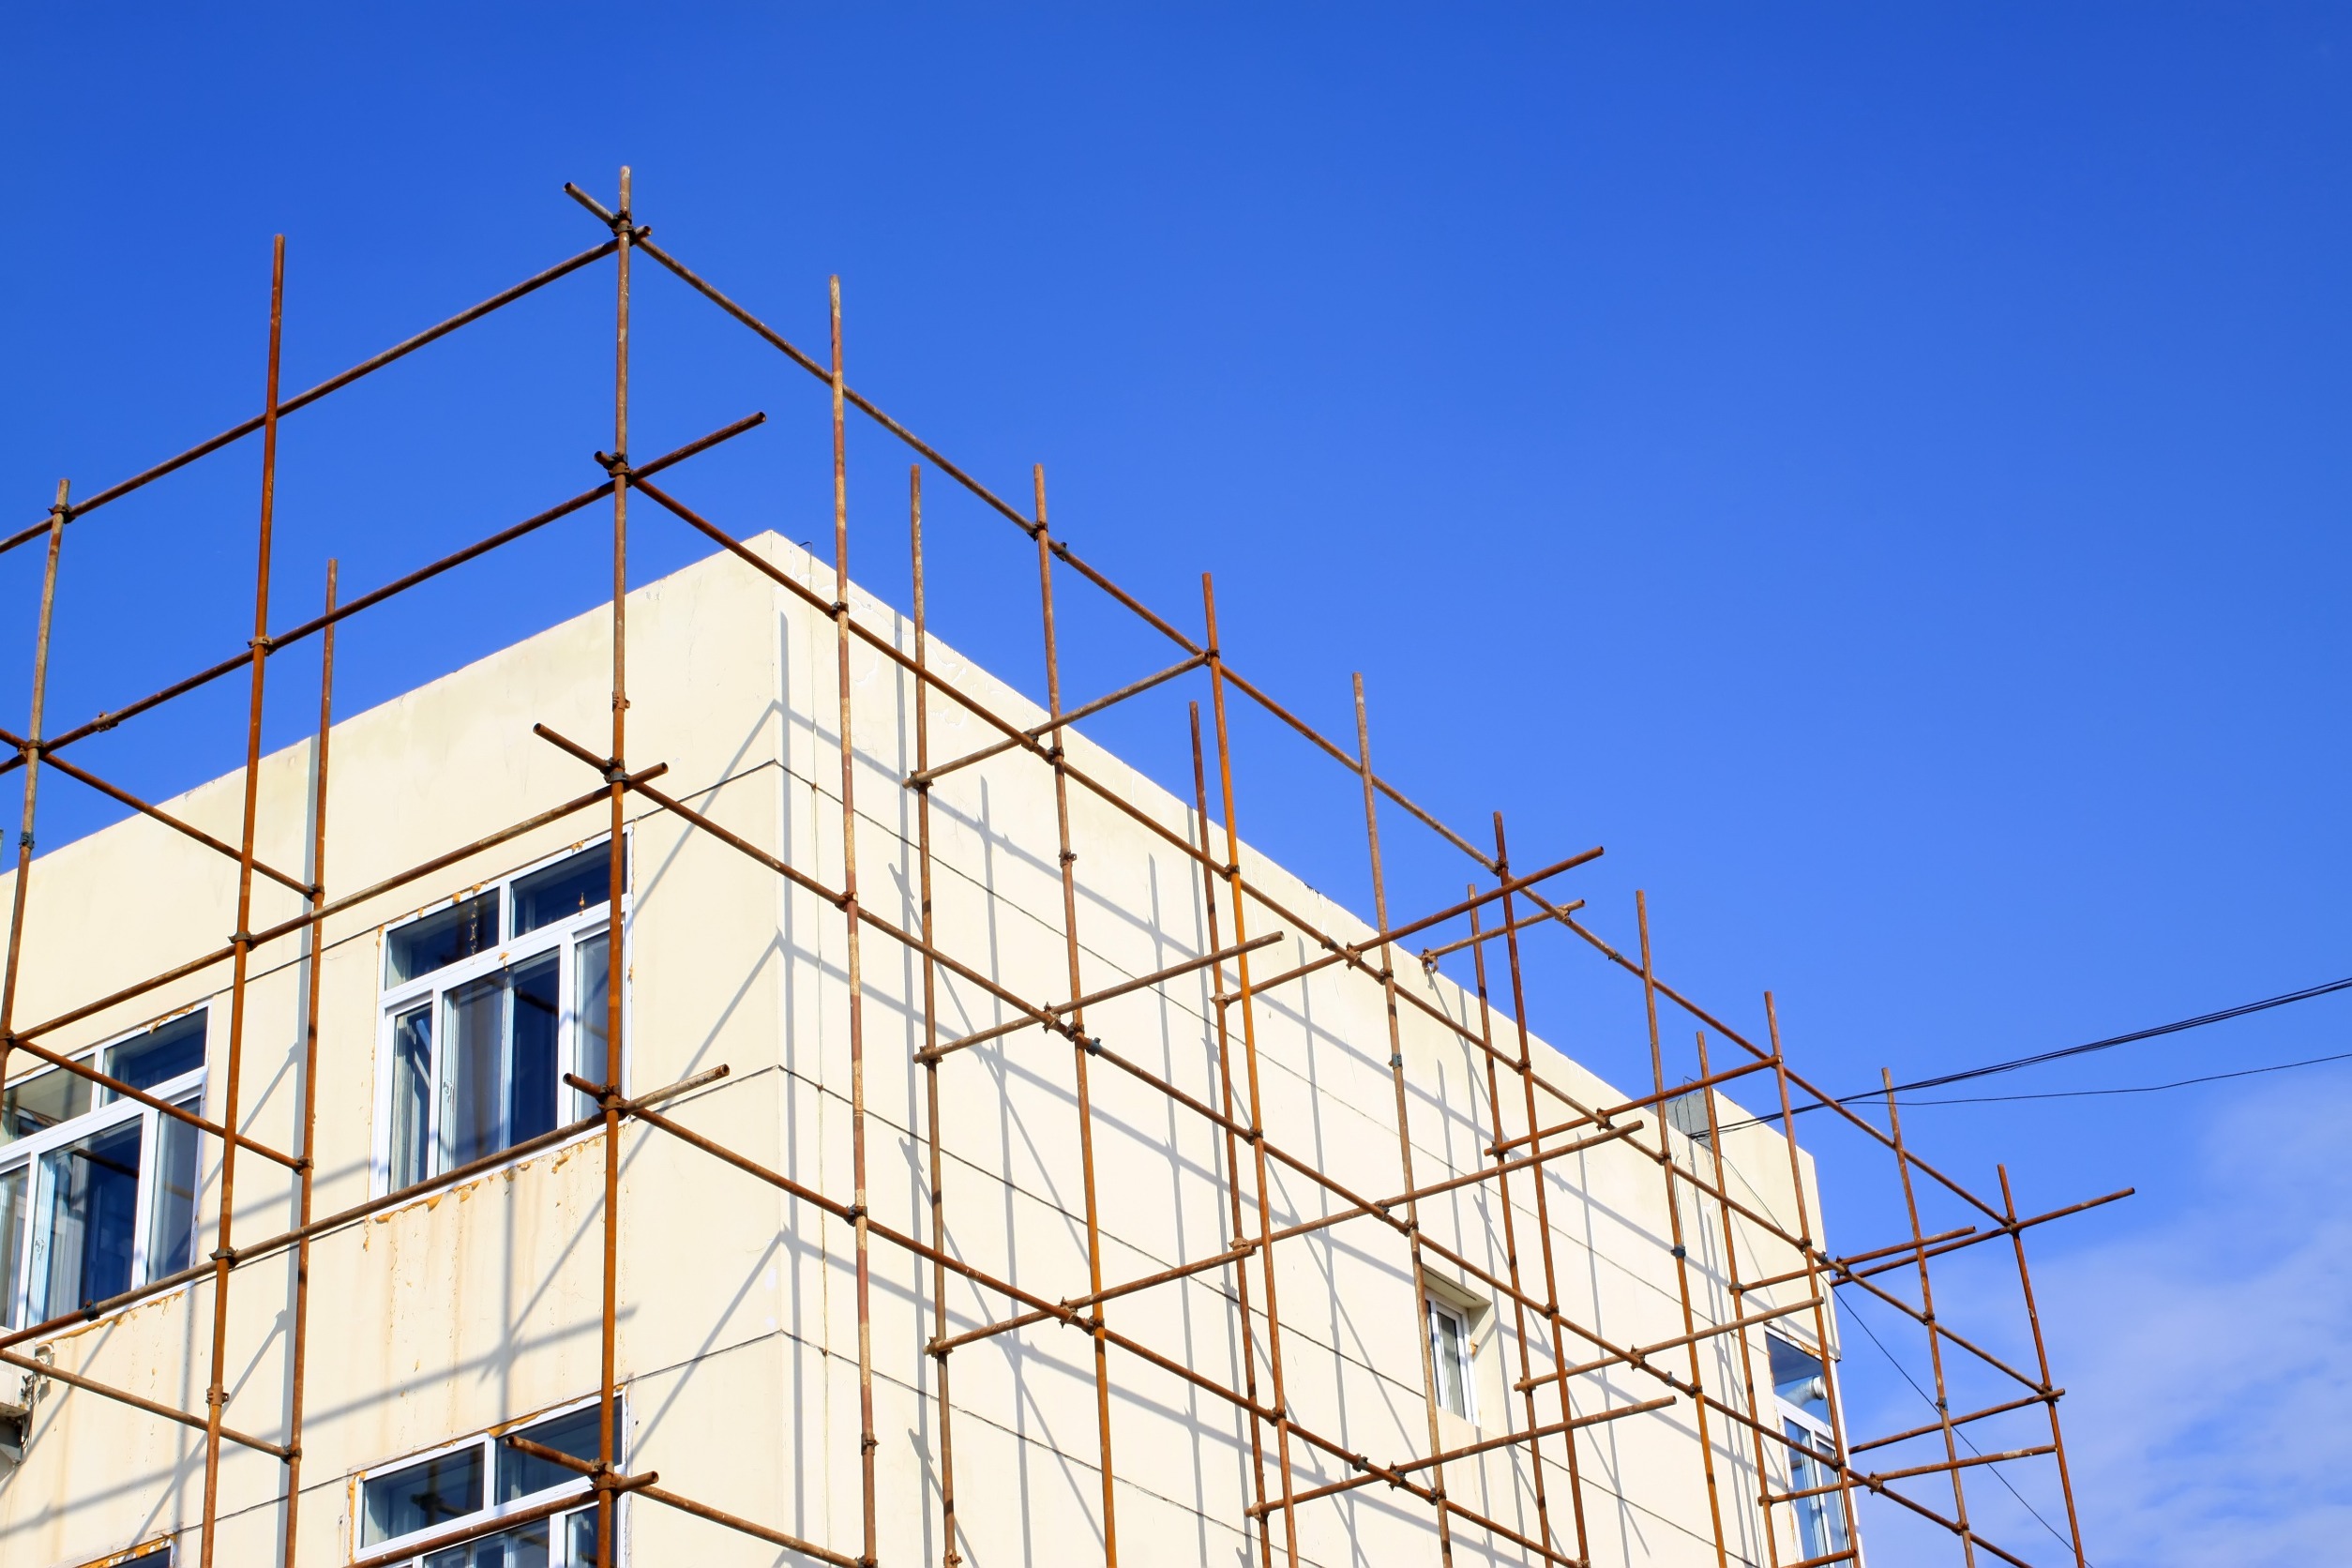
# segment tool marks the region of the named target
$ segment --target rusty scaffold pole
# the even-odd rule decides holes
[[[1295,1484],[1291,1448],[1292,1418],[1286,1393],[1274,1252],[1271,1191],[1247,931],[1248,923],[1235,806],[1231,743],[1226,701],[1226,669],[1221,650],[1213,579],[1203,572],[1202,585],[1206,665],[1210,678],[1226,848],[1222,873],[1227,882],[1237,955],[1235,988],[1229,1004],[1240,1009],[1248,1116],[1244,1136],[1253,1151],[1257,1258],[1263,1288],[1267,1364],[1275,1434],[1275,1460],[1288,1568],[1299,1568],[1299,1546],[1295,1508]],[[1243,1345],[1244,1357],[1254,1354],[1244,1313]],[[1254,1393],[1249,1407],[1253,1423],[1259,1419]],[[1261,1533],[1267,1515],[1259,1514]]]
[[[305,979],[303,1061],[301,1089],[299,1164],[295,1171],[298,1238],[293,1251],[294,1300],[291,1320],[286,1471],[287,1491],[283,1520],[282,1568],[296,1568],[301,1466],[309,1335],[310,1257],[316,1159],[317,1080],[324,935],[328,786],[333,702],[335,627],[330,621],[322,638],[319,722],[314,746],[309,870],[312,884],[309,898],[311,919]],[[336,608],[338,562],[328,560],[324,605],[330,617]]]
[[[1815,1302],[1811,1311],[1815,1349],[1823,1367],[1828,1424],[1832,1431],[1836,1488],[1849,1555],[1857,1549],[1859,1524],[1842,1399],[1831,1352],[1832,1342],[1830,1328],[1835,1311],[1831,1291],[1823,1288],[1819,1255],[1814,1239],[1800,1148],[1796,1139],[1789,1085],[1791,1077],[1785,1063],[1774,995],[1768,989],[1763,997],[1779,1110],[1778,1119],[1787,1153],[1797,1224],[1793,1244],[1801,1259],[1807,1294]],[[1772,1528],[1770,1501],[1765,1504],[1768,1534]],[[1770,1481],[1760,1490],[1769,1500]]]
[[[1434,1334],[1430,1325],[1430,1294],[1424,1255],[1418,1198],[1409,1197],[1406,1203],[1407,1244],[1422,1375],[1423,1394],[1435,1505],[1440,1561],[1450,1566],[1453,1560],[1452,1530],[1441,1456],[1445,1446],[1440,1426]],[[1410,1195],[1415,1185],[1408,1089],[1392,945],[1383,942],[1378,953],[1389,1052],[1387,1062],[1393,1091],[1402,1186]],[[1357,754],[1377,930],[1385,931],[1390,926],[1378,818],[1378,794],[1374,780],[1363,677],[1360,672],[1351,677],[1358,746]]]
[[[847,1022],[851,1094],[857,1365],[859,1390],[862,1564],[876,1561],[878,1516],[871,1318],[870,1242],[861,908],[858,884],[853,730],[846,439],[840,281],[837,276],[829,280],[835,596],[831,610],[835,625],[843,882],[841,901],[846,935]]]
[[[1049,726],[1047,735],[1054,783],[1064,946],[1070,1003],[1067,1018],[1072,1044],[1089,1289],[1096,1304],[1091,1334],[1100,1464],[1101,1525],[1106,1568],[1118,1568],[1110,1378],[1104,1323],[1102,1250],[1093,1135],[1094,1120],[1089,1077],[1090,1044],[1085,1030],[1078,914],[1077,859],[1072,835],[1052,572],[1053,556],[1043,465],[1033,466],[1034,526]]]
[[[1525,984],[1507,842],[1501,811],[1494,812],[1495,851],[1492,874],[1504,892],[1499,905],[1511,986],[1513,1019],[1516,1033],[1517,1058],[1512,1065],[1520,1087],[1529,1158],[1539,1159],[1544,1155]],[[1576,1538],[1575,1556],[1583,1562],[1591,1560],[1570,1380],[1562,1378],[1558,1384],[1563,1451]],[[1534,1212],[1542,1261],[1545,1303],[1557,1307],[1560,1292],[1549,1206],[1549,1182],[1540,1165],[1532,1176]],[[1560,1368],[1568,1365],[1564,1332],[1557,1315],[1546,1317],[1552,1364]],[[1508,1157],[1497,1112],[1497,1159]],[[1484,943],[1478,944],[1482,1005],[1484,1002]],[[1525,1313],[1523,1301],[1514,1298],[1515,1312]],[[1531,1391],[1529,1405],[1530,1427],[1534,1423]],[[1523,1381],[1531,1375],[1523,1367]]]
[[[1238,1333],[1236,1341],[1244,1398],[1251,1413],[1245,1423],[1250,1451],[1250,1481],[1260,1568],[1273,1568],[1273,1538],[1268,1521],[1263,1423],[1256,1416],[1259,1390],[1249,1270],[1257,1248],[1244,1223],[1229,1018],[1229,1001],[1221,964],[1210,969],[1209,1016],[1217,1071],[1223,1153],[1220,1183],[1226,1200],[1226,1230]],[[1208,947],[1214,954],[1222,948],[1199,709],[1198,701],[1187,703],[1194,788],[1194,820],[1198,826],[1201,861],[1197,867]]]
[[[11,898],[10,926],[4,970],[0,970],[0,1081],[5,1081],[11,1054],[17,1043],[13,1027],[28,901],[30,875],[36,842],[36,819],[53,623],[65,526],[68,516],[69,482],[60,478],[46,527],[48,545],[43,567],[35,639],[27,735],[18,742],[19,756],[26,762]]]
[[[918,1058],[925,1082],[930,1242],[940,1256],[931,1259],[932,1343],[929,1349],[937,1378],[938,1462],[942,1568],[955,1568],[963,1560],[957,1543],[949,1356],[946,1269],[942,1261],[947,1246],[940,1081],[935,909],[933,899],[932,801],[928,777],[930,684],[928,680],[927,578],[923,534],[921,464],[913,463],[909,472],[912,655],[916,674],[912,682],[915,776],[911,784],[916,807],[920,954],[924,1045]]]
[[[623,1120],[619,1107],[624,1091],[626,1049],[624,995],[628,968],[624,907],[628,886],[626,837],[627,709],[626,620],[630,417],[629,408],[631,259],[636,239],[630,168],[619,171],[612,227],[616,262],[614,347],[613,446],[603,464],[612,476],[611,643],[611,668],[610,748],[605,763],[609,805],[604,1059],[598,1095],[602,1124],[601,1252],[597,1460],[595,1472],[597,1568],[614,1568],[620,1494],[611,1483],[619,1473],[618,1364],[620,1208]]]
[[[1637,889],[1636,898],[1649,1046],[1659,1114],[1658,1135],[1672,1258],[1687,1355],[1690,1383],[1695,1391],[1705,1387],[1678,1182],[1682,1173],[1673,1153],[1671,1123],[1666,1115],[1667,1095],[1657,1012],[1657,995],[1645,893]],[[1714,1452],[1708,1418],[1709,1401],[1702,1397],[1694,1399],[1694,1415],[1718,1568],[1727,1568],[1728,1558]],[[1715,1189],[1729,1202],[1719,1180]]]
[[[1528,1455],[1531,1491],[1538,1522],[1538,1535],[1549,1547],[1554,1540],[1544,1467],[1536,1387],[1531,1381],[1533,1371],[1527,1308],[1515,1294],[1512,1304],[1519,1375],[1517,1383],[1528,1438]],[[1469,911],[1479,1030],[1489,1048],[1485,1053],[1487,1117],[1492,1135],[1483,1140],[1489,1156],[1499,1164],[1508,1163],[1509,1153],[1492,1152],[1506,1138],[1499,1052],[1491,1048],[1493,1033],[1485,950],[1486,936],[1476,904]],[[1494,1205],[1500,1213],[1506,1273],[1515,1292],[1525,1293],[1509,1173],[1500,1170],[1495,1177]],[[1539,1202],[1544,1178],[1539,1170],[1533,1178]],[[1582,1560],[1587,1554],[1580,1541],[1576,1554]],[[1475,897],[1475,885],[1467,890]],[[1565,1441],[1573,1447],[1572,1434]]]
[[[232,937],[231,1008],[221,1123],[234,1134],[239,1124],[242,1057],[247,1017],[249,961],[254,941],[251,923],[266,660],[270,652],[268,611],[273,536],[285,249],[283,234],[274,241],[253,617],[235,933]],[[211,1568],[216,1554],[222,1428],[227,1402],[228,1311],[234,1250],[233,1230],[237,1140],[233,1137],[223,1142],[215,1251],[212,1258],[211,1340],[199,1557],[200,1568]]]
[[[1969,1525],[1956,1432],[1951,1417],[1941,1334],[1936,1331],[1936,1308],[1926,1244],[1909,1164],[1904,1156],[1904,1142],[1892,1075],[1882,1067],[1882,1084],[1890,1123],[1890,1137],[1895,1156],[1913,1244],[1913,1252],[1935,1390],[1934,1402],[1952,1494],[1953,1515],[1965,1561],[1974,1568],[1976,1538]]]
[[[1730,1168],[1724,1150],[1723,1130],[1712,1087],[1696,1090],[1703,1102],[1706,1123],[1706,1144],[1715,1179],[1725,1280],[1735,1319],[1746,1316],[1745,1293],[1739,1260],[1739,1236],[1728,1198]],[[1746,1405],[1758,1499],[1769,1489],[1766,1448],[1762,1432],[1763,1417],[1756,1377],[1753,1346],[1749,1332],[1743,1329],[1737,1334],[1737,1351]],[[1779,1549],[1768,1505],[1759,1501],[1761,1529],[1768,1568],[1779,1568]],[[1696,1033],[1696,1050],[1701,1084],[1711,1078],[1706,1033],[1702,1029]]]
[[[2004,1163],[1997,1166],[2008,1234],[2012,1242],[2023,1303],[2035,1345],[2039,1373],[2046,1391],[2040,1399],[2046,1412],[2054,1458],[2068,1517],[2069,1544],[2078,1568],[2088,1568],[2074,1494],[2058,1410],[2058,1393],[2053,1385],[2047,1349],[2026,1257],[2023,1229],[2019,1222],[2007,1168]]]

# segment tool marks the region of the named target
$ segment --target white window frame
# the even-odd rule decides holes
[[[1775,1387],[1774,1397],[1785,1436],[1811,1442],[1817,1456],[1810,1460],[1792,1450],[1783,1449],[1788,1462],[1789,1490],[1808,1490],[1814,1486],[1835,1485],[1838,1451],[1835,1435],[1828,1421],[1782,1397]],[[1821,1519],[1830,1551],[1852,1549],[1840,1492],[1833,1490],[1791,1501],[1791,1523],[1802,1550],[1806,1514]],[[1769,1366],[1770,1340],[1776,1337],[1819,1364],[1827,1399],[1836,1398],[1834,1362],[1819,1350],[1792,1336],[1766,1333]]]
[[[591,1395],[510,1421],[461,1439],[390,1459],[352,1473],[347,1484],[347,1560],[380,1557],[419,1547],[452,1531],[484,1525],[484,1535],[495,1534],[497,1522],[529,1511],[559,1498],[576,1493],[586,1509],[596,1506],[593,1481],[585,1475],[502,1503],[494,1500],[497,1477],[497,1445],[499,1439],[598,1405],[597,1397]],[[485,1505],[473,1513],[378,1543],[361,1545],[367,1481],[470,1448],[484,1449]],[[568,1562],[569,1533],[563,1524],[579,1509],[550,1515],[550,1568],[596,1568],[593,1561],[581,1564]],[[615,1398],[614,1465],[626,1472],[627,1431],[623,1400]],[[617,1568],[625,1561],[626,1534],[621,1521],[627,1496],[615,1496],[612,1561]]]
[[[380,1198],[400,1190],[424,1196],[445,1177],[439,1169],[400,1189],[393,1184],[393,1144],[396,1020],[423,1003],[431,1009],[433,1078],[438,1082],[445,1031],[440,1000],[446,991],[553,951],[559,954],[558,1127],[585,1116],[594,1108],[593,1099],[562,1083],[563,1075],[579,1072],[580,1026],[575,1012],[579,940],[610,926],[609,905],[602,902],[519,937],[513,936],[512,886],[536,872],[611,843],[609,833],[577,843],[394,921],[380,928],[376,961],[377,1014],[376,1085],[371,1150],[371,1194]],[[488,894],[498,899],[501,942],[490,949],[398,984],[386,984],[385,970],[394,931]],[[628,955],[633,938],[634,831],[625,829],[621,956],[608,958],[608,984],[621,987],[623,1040],[618,1043],[624,1075],[627,1075],[630,997]],[[440,1145],[440,1094],[430,1098],[426,1142],[436,1154]]]
[[[92,1082],[93,1108],[40,1132],[0,1146],[0,1180],[22,1169],[25,1179],[23,1239],[17,1261],[14,1299],[0,1303],[0,1319],[12,1328],[24,1328],[72,1310],[44,1301],[38,1317],[32,1312],[37,1278],[45,1296],[48,1250],[44,1228],[55,1180],[43,1156],[64,1146],[135,1121],[142,1124],[129,1289],[137,1289],[158,1276],[150,1271],[151,1230],[155,1207],[155,1183],[160,1176],[158,1136],[166,1113]],[[210,1058],[210,1017],[206,1009],[204,1061],[193,1069],[143,1090],[153,1097],[202,1114]],[[116,1046],[132,1043],[196,1009],[187,1009],[109,1039],[72,1057],[78,1063],[93,1066]],[[18,1089],[50,1074],[66,1074],[68,1068],[53,1065],[9,1080],[8,1088]],[[204,1168],[203,1147],[199,1145],[197,1179],[201,1186]],[[203,1212],[198,1204],[191,1222],[200,1230]]]
[[[1433,1370],[1438,1374],[1440,1409],[1475,1425],[1478,1405],[1476,1390],[1476,1343],[1473,1337],[1474,1313],[1431,1291],[1424,1295],[1423,1331],[1426,1337]],[[1443,1365],[1451,1361],[1461,1399],[1461,1409],[1457,1410],[1443,1404]],[[1436,1318],[1441,1314],[1456,1327],[1458,1350],[1449,1357],[1437,1330]]]

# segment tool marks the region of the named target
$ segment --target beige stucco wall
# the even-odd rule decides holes
[[[627,1383],[628,1462],[682,1492],[854,1554],[861,1509],[850,1229],[651,1128],[624,1135],[619,1363]],[[313,1250],[301,1560],[349,1560],[351,1472],[585,1395],[597,1379],[601,1150],[585,1141],[416,1199],[323,1239]],[[640,1092],[724,1063],[731,1076],[674,1106],[679,1120],[831,1195],[851,1192],[844,929],[838,911],[634,797],[629,1085]],[[841,872],[833,626],[741,563],[715,556],[630,596],[631,764],[670,763],[664,788],[833,886]],[[609,618],[594,612],[335,727],[326,876],[339,895],[588,790],[596,776],[530,733],[540,721],[601,750],[608,720]],[[952,1358],[960,1548],[974,1564],[1089,1561],[1100,1554],[1098,1453],[1090,1346],[1071,1330],[1041,1326],[960,1350]],[[1032,1029],[955,1056],[942,1069],[947,1224],[958,1256],[1051,1299],[1083,1294],[1087,1277],[1070,1046]],[[18,1020],[27,1026],[207,950],[234,926],[234,865],[137,818],[45,854],[34,865]],[[1378,1460],[1425,1450],[1417,1315],[1403,1242],[1362,1219],[1276,1248],[1287,1393],[1300,1420]],[[196,1522],[202,1437],[91,1395],[50,1387],[23,1468],[0,1474],[0,1562],[82,1564]],[[935,909],[942,945],[1029,999],[1066,994],[1051,773],[1018,752],[952,776],[934,792]],[[1400,1188],[1385,1014],[1379,988],[1336,967],[1266,998],[1258,1023],[1270,1136],[1367,1197]],[[1123,1561],[1242,1563],[1250,1488],[1248,1427],[1229,1405],[1113,1349],[1114,1472]],[[369,1197],[382,926],[602,831],[602,809],[584,811],[330,921],[323,960],[316,1207],[323,1214]],[[1221,1133],[1147,1085],[1096,1062],[1090,1072],[1108,1280],[1140,1275],[1229,1245]],[[1562,1312],[1624,1344],[1681,1333],[1659,1167],[1612,1145],[1547,1168]],[[1088,989],[1207,950],[1195,866],[1125,816],[1078,789],[1070,797]],[[873,1305],[883,1562],[938,1560],[938,1435],[927,1263],[875,1247]],[[1688,1403],[1586,1432],[1579,1449],[1596,1562],[1711,1562],[1704,1484]],[[863,943],[872,1202],[876,1218],[918,1234],[927,1227],[919,963],[873,933]],[[890,919],[914,926],[912,686],[895,666],[853,649],[862,895]],[[201,1412],[212,1295],[181,1289],[55,1338],[57,1364]],[[1474,1169],[1489,1127],[1484,1059],[1410,1008],[1402,1017],[1417,1181]],[[260,954],[249,991],[241,1112],[250,1135],[283,1148],[296,1139],[305,967],[292,940]],[[1218,1096],[1207,978],[1196,974],[1090,1012],[1090,1032],[1206,1102]],[[229,1308],[230,1425],[283,1439],[292,1270],[279,1259],[238,1271]],[[1111,1303],[1112,1326],[1233,1387],[1243,1380],[1229,1273],[1214,1272]],[[1436,1560],[1430,1510],[1378,1485],[1297,1510],[1303,1559],[1323,1564]],[[284,1467],[232,1447],[222,1480],[222,1562],[275,1562]],[[42,1037],[76,1048],[198,1002],[212,1003],[208,1114],[224,1108],[225,964]],[[633,1562],[769,1563],[771,1547],[641,1502],[628,1510]],[[306,867],[312,756],[306,744],[263,764],[260,854],[283,868]],[[1521,1450],[1449,1467],[1450,1495],[1533,1535],[1532,1470]],[[1449,1443],[1518,1425],[1510,1304],[1492,1304],[1480,1351],[1479,1427],[1446,1417]],[[1500,1221],[1490,1183],[1424,1204],[1426,1232],[1501,1274]],[[1733,1191],[1794,1228],[1786,1148],[1761,1127],[1727,1138]],[[1751,1442],[1715,1423],[1716,1463],[1734,1543],[1760,1562]],[[249,1242],[292,1223],[287,1173],[249,1155],[238,1164],[236,1237]],[[1073,761],[1181,835],[1192,815],[1169,793],[1077,736]],[[1371,928],[1245,848],[1251,877],[1343,942]],[[1712,1212],[1684,1197],[1702,1314],[1729,1317]],[[1034,705],[933,641],[934,668],[1018,723],[1042,718]],[[242,781],[226,777],[169,808],[234,840]],[[942,1036],[1001,1021],[995,1003],[942,974]],[[1578,1413],[1663,1393],[1654,1379],[1624,1371],[1578,1382]],[[996,738],[978,717],[934,701],[934,761]],[[1540,1071],[1589,1106],[1628,1097],[1539,1042]],[[1003,1299],[951,1278],[951,1332],[1010,1315]],[[1324,1193],[1277,1169],[1276,1224],[1331,1212]],[[1523,1268],[1540,1292],[1532,1183],[1513,1185]],[[1407,963],[1407,984],[1474,1025],[1476,999]],[[1543,1445],[1555,1536],[1574,1543],[1558,1440]],[[767,535],[755,548],[829,595],[831,571]],[[1711,1385],[1741,1400],[1738,1339],[1710,1344]],[[1526,1559],[1457,1525],[1457,1561]],[[1262,975],[1319,952],[1296,938],[1256,957]],[[1781,1272],[1788,1253],[1744,1238],[1741,1268]],[[296,913],[294,896],[264,883],[256,926]],[[896,612],[859,595],[859,617],[909,642]],[[1347,1473],[1302,1450],[1298,1487]],[[1489,1304],[1493,1292],[1433,1261],[1434,1274]],[[1516,1086],[1505,1079],[1504,1126],[1525,1130]],[[1798,1287],[1750,1298],[1748,1311],[1801,1298]]]

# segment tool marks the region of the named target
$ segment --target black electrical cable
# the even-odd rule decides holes
[[[2352,976],[2273,997],[2088,1043],[1894,1085],[1897,1095],[2002,1074],[2201,1027],[2352,988]],[[2326,1056],[2303,1061],[2147,1086],[2043,1093],[1909,1101],[1921,1105],[1976,1103],[2151,1092],[2344,1060],[2339,1056]],[[1888,1092],[1882,1088],[1844,1096],[1829,1104],[1848,1105],[1879,1099]],[[1825,1101],[1794,1107],[1793,1115],[1824,1108]],[[1755,1125],[1778,1118],[1757,1117],[1725,1129]]]
[[[1927,1106],[1998,1103],[2060,1098],[2149,1093],[2182,1087],[2267,1074],[2317,1064],[2352,1060],[2352,1051],[2223,1073],[2199,1076],[2159,1084],[1999,1095],[1907,1100],[1901,1104]]]
[[[1942,1410],[1899,1359],[1895,1357],[1849,1301],[1839,1296],[1838,1304],[1892,1367],[1930,1409],[1941,1414]],[[1997,1467],[1986,1466],[1996,1480],[2063,1546],[2074,1544],[2034,1507]],[[1983,1450],[1966,1434],[1954,1429],[1952,1435],[1974,1454],[1982,1456]]]
[[[2097,1041],[2000,1063],[1895,1085],[1896,1093],[1938,1087],[2107,1049],[2119,1046],[2193,1029],[2346,989],[2352,988],[2352,976],[2268,999]],[[1871,1093],[1848,1096],[1842,1104],[1871,1097]]]

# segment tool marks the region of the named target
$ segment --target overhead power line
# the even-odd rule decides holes
[[[1904,1104],[1926,1106],[1994,1103],[2060,1098],[2147,1093],[2252,1076],[2257,1076],[2317,1064],[2352,1060],[2351,1051],[2292,1062],[2190,1078],[2156,1084],[1997,1095],[1911,1100]]]
[[[2329,983],[2158,1026],[2072,1047],[1896,1085],[1897,1093],[1939,1087],[2103,1050],[2124,1045],[2217,1023],[2352,988],[2352,976]],[[1843,1104],[1868,1097],[1884,1090],[1847,1097]]]
[[[1942,1087],[2114,1048],[2118,1047],[2191,1030],[2352,988],[2351,976],[2262,1000],[2090,1042],[1893,1085],[1896,1095]],[[2099,1089],[1909,1101],[1919,1105],[1960,1104],[2148,1093],[2351,1059],[2350,1052],[2267,1066],[2186,1078],[2161,1084]],[[1840,1097],[1832,1103],[1844,1105],[1877,1100],[1888,1092],[1883,1087]],[[1823,1108],[1823,1101],[1795,1108],[1795,1115]],[[1758,1117],[1735,1125],[1757,1124],[1772,1118]]]

